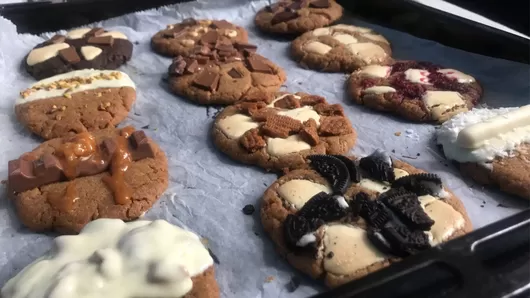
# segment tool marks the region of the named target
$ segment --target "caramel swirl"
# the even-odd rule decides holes
[[[114,194],[114,199],[117,204],[124,205],[131,201],[132,193],[125,180],[125,174],[132,162],[132,158],[128,146],[128,142],[123,129],[120,137],[117,137],[117,148],[111,160],[110,169],[111,175],[103,178],[103,180],[112,191]]]
[[[136,131],[136,129],[132,126],[128,126],[123,128],[122,128],[120,132],[120,135],[126,138],[129,138],[132,134],[132,133]]]
[[[77,135],[70,141],[65,143],[60,146],[57,153],[65,158],[62,162],[64,173],[67,178],[71,180],[77,177],[77,166],[81,159],[87,159],[91,157],[97,150],[95,137],[91,133],[85,132]]]

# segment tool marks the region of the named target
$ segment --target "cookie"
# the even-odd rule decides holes
[[[87,69],[105,69],[110,70],[115,69],[127,62],[132,56],[133,45],[123,33],[116,31],[107,31],[102,28],[81,28],[70,31],[65,35],[55,35],[50,39],[38,45],[27,55],[24,63],[27,70],[33,77],[39,80],[59,74],[66,73],[74,70]]]
[[[455,69],[448,69],[428,62],[406,61],[397,61],[389,66],[370,65],[352,73],[348,82],[349,93],[354,101],[375,110],[393,113],[411,121],[442,123],[457,114],[467,111],[477,105],[482,95],[482,88],[474,78]]]
[[[320,28],[305,33],[294,40],[291,45],[291,54],[294,60],[300,63],[302,67],[329,72],[351,72],[365,66],[373,64],[390,64],[392,60],[390,44],[383,36],[367,28],[341,24],[329,27]]]
[[[343,9],[340,5],[333,0],[284,0],[265,7],[258,11],[255,17],[255,24],[261,30],[268,33],[291,34],[300,34],[308,31],[327,26],[339,19],[342,15]]]
[[[13,200],[19,219],[27,227],[36,232],[55,230],[64,233],[77,233],[90,221],[99,218],[118,218],[124,220],[132,220],[138,218],[154,204],[168,186],[168,168],[166,156],[159,147],[140,130],[136,131],[132,126],[121,129],[110,128],[92,133],[85,132],[71,137],[53,139],[45,142],[32,151],[8,162],[8,191]]]
[[[185,57],[181,56],[175,58],[168,70],[169,74],[169,87],[175,94],[185,97],[198,104],[221,104],[226,105],[231,104],[254,93],[261,92],[269,93],[278,91],[286,78],[285,72],[277,65],[255,52],[256,46],[248,44],[225,44],[220,41],[211,45],[196,46],[191,55]]]
[[[186,56],[192,53],[196,45],[206,45],[217,42],[219,40],[225,43],[248,43],[248,32],[242,27],[233,24],[225,20],[197,20],[189,18],[180,23],[166,26],[167,28],[158,32],[152,37],[151,42],[152,49],[156,52],[163,55],[173,57],[181,55]]]
[[[328,104],[323,97],[302,93],[289,94],[283,91],[276,94],[264,94],[248,97],[234,105],[226,107],[216,118],[212,131],[214,142],[218,149],[234,159],[247,164],[254,164],[266,169],[272,169],[279,170],[287,168],[294,168],[305,163],[304,157],[313,154],[342,154],[347,152],[354,146],[356,139],[356,133],[350,122],[344,114],[342,106],[335,104]]]
[[[20,96],[15,103],[15,113],[19,121],[32,132],[46,139],[62,137],[88,131],[93,131],[115,126],[126,118],[136,98],[135,85],[128,75],[118,71],[103,71],[91,69],[75,71],[59,75],[37,82],[24,91],[20,92]]]
[[[356,160],[344,156],[314,155],[308,158],[309,165],[290,172],[273,183],[264,193],[261,209],[261,219],[265,230],[276,244],[277,250],[292,266],[316,279],[323,279],[328,287],[336,287],[380,269],[409,256],[464,234],[472,230],[471,222],[461,201],[443,186],[440,178],[433,174],[428,174],[408,164],[392,158],[384,152],[376,151],[372,155]]]
[[[481,184],[494,186],[507,193],[516,195],[526,199],[530,199],[530,104],[518,108],[476,109],[457,115],[443,124],[436,132],[438,144],[441,146],[446,158],[456,162],[462,172]]]
[[[137,297],[156,297],[215,298],[220,297],[218,285],[214,273],[213,260],[197,235],[173,225],[163,220],[126,222],[116,219],[98,219],[88,224],[77,236],[60,236],[54,239],[54,245],[46,254],[27,266],[17,275],[6,283],[1,292],[2,298],[30,297],[68,297],[72,298],[89,297],[112,297],[116,298]]]

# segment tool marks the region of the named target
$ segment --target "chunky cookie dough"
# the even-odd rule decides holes
[[[130,60],[132,53],[133,45],[123,33],[116,31],[107,31],[102,28],[81,28],[70,31],[64,35],[55,35],[50,39],[38,45],[26,56],[25,65],[28,72],[36,79],[42,79],[74,70],[83,69],[115,69]]]
[[[62,137],[88,131],[93,131],[115,126],[126,118],[136,98],[135,85],[126,73],[115,71],[103,71],[91,69],[86,69],[59,75],[37,82],[24,91],[20,92],[20,96],[15,103],[15,113],[19,121],[32,132],[46,139]]]
[[[13,200],[20,221],[30,229],[37,232],[51,230],[67,233],[77,233],[89,222],[98,218],[118,218],[124,220],[132,220],[138,218],[154,204],[167,187],[168,181],[167,158],[159,147],[141,131],[136,131],[131,126],[121,129],[110,128],[92,133],[85,132],[71,137],[53,139],[45,142],[32,151],[24,154],[19,158],[8,163],[8,193]]]
[[[212,131],[214,142],[218,149],[236,160],[249,164],[255,164],[266,169],[275,169],[294,168],[305,163],[304,157],[313,154],[342,154],[348,152],[356,142],[356,133],[352,127],[350,122],[344,114],[342,106],[335,104],[328,104],[323,97],[302,93],[293,94],[281,92],[276,94],[259,94],[227,107],[216,117]]]
[[[320,28],[305,33],[293,41],[291,45],[291,54],[294,60],[298,62],[304,67],[321,71],[334,72],[346,72],[350,73],[364,66],[374,64],[390,64],[392,61],[390,44],[383,36],[367,28],[341,24],[329,27]]]
[[[308,157],[308,165],[290,172],[273,183],[264,193],[261,209],[261,216],[263,227],[275,243],[279,252],[293,266],[316,279],[323,279],[329,287],[336,287],[380,269],[403,258],[462,235],[472,230],[471,223],[461,202],[448,190],[444,188],[438,176],[426,173],[376,150],[372,155],[356,160],[344,156],[314,155]]]
[[[196,45],[206,45],[217,42],[219,40],[224,43],[248,43],[248,33],[244,28],[235,25],[225,20],[204,20],[186,19],[180,23],[166,26],[167,28],[156,33],[151,40],[151,44],[154,51],[160,54],[168,56],[186,56],[192,53]]]
[[[481,109],[475,109],[458,115],[443,124],[437,131],[437,140],[447,158],[456,162],[463,173],[482,184],[496,186],[505,192],[519,196],[526,199],[530,199],[530,104],[517,108]]]
[[[268,33],[291,34],[300,34],[318,28],[324,27],[329,25],[337,20],[342,16],[343,8],[333,0],[284,0],[265,7],[258,11],[255,18],[255,24],[261,30]]]
[[[285,72],[281,68],[262,56],[255,53],[256,46],[248,44],[227,44],[220,41],[214,44],[195,47],[192,54],[186,57],[180,56],[174,59],[169,69],[169,84],[171,89],[175,94],[186,97],[190,100],[200,104],[231,104],[253,94],[258,92],[273,93],[278,91],[286,78]]]
[[[55,238],[53,247],[46,254],[27,266],[17,275],[6,283],[0,292],[2,298],[44,298],[48,297],[61,298],[109,297],[118,298],[142,297],[147,298],[165,297],[172,298],[216,298],[220,296],[214,272],[213,260],[197,235],[162,220],[150,221],[137,221],[126,223],[117,219],[98,219],[85,226],[78,236],[60,236]]]
[[[482,88],[474,78],[457,70],[445,68],[427,62],[405,61],[397,61],[390,66],[370,65],[352,73],[348,83],[349,92],[353,100],[372,109],[393,113],[409,120],[421,122],[431,122],[442,123],[455,115],[472,109],[479,101],[482,95]]]

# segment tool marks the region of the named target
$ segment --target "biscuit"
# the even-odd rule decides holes
[[[186,56],[192,53],[196,45],[205,45],[216,42],[219,40],[225,43],[248,43],[248,32],[243,28],[233,24],[225,20],[196,20],[190,18],[176,24],[168,25],[167,28],[158,32],[152,37],[151,42],[152,49],[156,52],[163,55],[173,57],[181,55]]]
[[[219,298],[220,294],[214,271],[213,260],[197,235],[173,225],[163,220],[126,222],[116,219],[98,219],[86,225],[79,235],[71,236],[60,236],[54,239],[53,247],[46,254],[35,261],[6,283],[0,293],[3,298],[28,297],[68,297],[72,298],[87,297],[112,297],[116,298],[143,297]]]
[[[46,139],[62,137],[88,131],[93,131],[115,126],[126,118],[136,98],[135,85],[126,73],[115,71],[103,71],[91,69],[75,71],[55,76],[38,82],[21,92],[15,103],[15,113],[19,121],[32,132]]]
[[[115,69],[127,62],[132,57],[133,45],[122,32],[114,31],[107,31],[102,28],[80,28],[68,32],[65,36],[61,35],[55,35],[50,39],[36,46],[26,57],[24,63],[27,70],[33,77],[39,80],[59,74],[81,69],[106,69],[110,70]]]
[[[377,151],[371,155],[360,160],[351,160],[343,156],[318,155],[308,157],[310,165],[290,172],[273,183],[264,193],[261,208],[261,220],[265,230],[276,244],[277,250],[292,266],[316,279],[323,279],[328,287],[336,287],[385,267],[408,256],[462,235],[472,230],[471,223],[460,200],[442,186],[440,178],[432,174],[426,174],[410,165],[391,158],[383,152]]]
[[[323,28],[319,28],[305,33],[294,40],[291,45],[291,57],[302,66],[306,68],[329,72],[346,72],[350,73],[364,66],[374,64],[388,64],[392,62],[390,43],[381,35],[367,28],[341,24]]]
[[[131,126],[121,129],[110,128],[92,133],[85,132],[72,137],[52,139],[43,143],[31,152],[24,154],[18,159],[10,161],[8,165],[8,195],[13,199],[17,214],[21,222],[31,230],[39,232],[53,230],[65,233],[77,233],[89,222],[98,218],[117,218],[128,221],[138,218],[154,204],[167,187],[168,183],[167,159],[161,149],[141,131],[136,131]]]
[[[468,112],[462,113],[445,122],[436,132],[437,140],[447,158],[456,162],[463,174],[470,177],[480,184],[494,186],[507,193],[516,195],[526,199],[530,199],[530,104],[517,108],[481,109],[474,109]]]
[[[356,133],[347,117],[343,113],[342,106],[337,104],[331,105],[327,103],[323,97],[302,93],[291,94],[284,92],[280,92],[275,95],[266,95],[249,97],[231,106],[226,107],[216,118],[212,130],[214,142],[218,149],[235,160],[248,164],[254,164],[266,169],[280,170],[287,168],[295,168],[304,163],[304,157],[313,154],[342,154],[347,152],[354,146],[356,139]]]
[[[339,19],[342,16],[343,8],[333,0],[312,0],[308,1],[294,0],[285,0],[266,6],[257,12],[255,19],[256,26],[261,30],[268,33],[289,34],[300,34],[308,31],[327,26]]]
[[[229,105],[253,93],[260,92],[272,93],[278,91],[286,78],[285,72],[278,66],[255,52],[256,46],[248,44],[226,44],[219,42],[208,46],[197,46],[191,55],[185,57],[181,56],[174,59],[169,69],[169,87],[175,93],[199,104],[218,104]]]
[[[474,78],[457,70],[445,68],[428,62],[406,61],[397,61],[389,66],[370,65],[352,73],[348,82],[349,93],[353,101],[375,110],[393,113],[411,121],[442,123],[456,114],[472,109],[480,101],[482,94],[482,88]]]

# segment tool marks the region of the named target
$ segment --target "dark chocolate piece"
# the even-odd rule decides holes
[[[255,207],[251,204],[247,204],[247,206],[246,204],[242,210],[242,212],[246,215],[252,215],[255,211]]]
[[[52,43],[63,43],[66,39],[66,37],[62,35],[54,35],[49,41]]]
[[[314,196],[298,211],[297,215],[303,217],[307,219],[320,219],[325,222],[329,222],[341,219],[347,214],[348,207],[344,207],[340,204],[336,198],[324,192],[320,192]]]
[[[132,160],[135,161],[147,158],[154,158],[155,154],[152,146],[149,140],[144,131],[140,130],[136,130],[138,131],[133,132],[129,138],[128,138],[130,146],[129,150],[131,154]]]
[[[340,160],[330,155],[311,155],[307,157],[310,162],[310,166],[327,180],[331,184],[334,194],[343,195],[346,191],[350,183],[350,178],[348,169],[344,163]]]
[[[284,9],[282,3],[275,3],[275,4],[267,6],[266,5],[266,10],[269,12],[276,13]]]
[[[429,231],[434,223],[434,222],[425,212],[421,205],[417,195],[404,189],[393,189],[381,194],[378,199],[382,201],[387,206],[409,227],[415,229],[419,229],[425,231]]]
[[[99,36],[97,37],[90,37],[87,42],[90,44],[95,44],[99,45],[112,46],[114,41],[112,36]]]
[[[225,20],[220,20],[218,21],[212,21],[212,23],[210,26],[210,27],[220,29],[231,29],[235,27],[230,23]]]
[[[59,51],[59,56],[66,62],[70,64],[75,64],[81,61],[81,59],[77,53],[74,47],[68,47],[70,48],[63,49]]]
[[[54,156],[50,154],[45,154],[38,159],[33,161],[32,161],[21,158],[14,160],[8,161],[8,187],[11,192],[22,192],[33,189],[40,186],[60,181],[63,177],[63,170],[60,161]]]
[[[91,37],[98,36],[104,33],[106,31],[102,28],[97,27],[92,29],[87,33],[86,33],[84,37]]]
[[[170,66],[168,71],[170,75],[180,75],[184,74],[184,71],[186,67],[187,63],[186,62],[182,56],[177,56],[179,57],[175,58],[173,62]]]
[[[329,0],[315,0],[310,2],[310,7],[313,8],[328,8],[332,5],[331,4]]]
[[[231,77],[235,79],[242,78],[243,76],[240,71],[239,72],[236,68],[232,68],[229,72],[228,70],[228,75]]]
[[[268,74],[273,74],[271,67],[270,67],[264,62],[262,58],[256,56],[252,56],[247,58],[247,63],[251,71],[263,73]]]
[[[298,18],[299,16],[297,12],[292,10],[285,10],[275,14],[273,18],[271,20],[271,24],[274,25],[284,22],[285,22]]]
[[[249,52],[255,52],[257,50],[257,46],[252,44],[244,43],[238,43],[234,44],[235,48],[240,51],[244,51],[245,50]]]
[[[200,40],[202,44],[212,44],[216,43],[219,38],[219,35],[217,31],[210,31],[208,32],[202,36]]]
[[[193,84],[195,86],[201,89],[212,92],[213,91],[217,90],[218,85],[219,81],[219,76],[217,73],[206,70],[204,70],[194,79]]]

